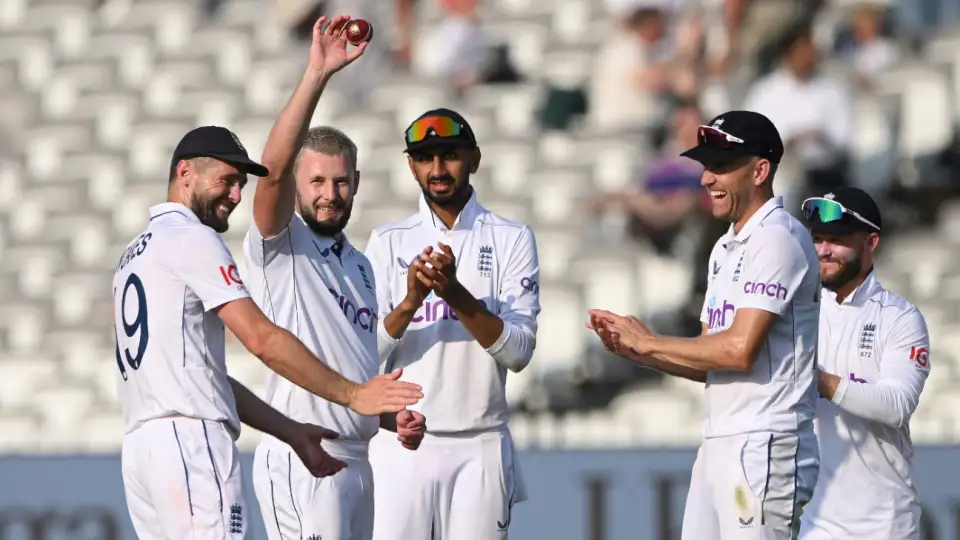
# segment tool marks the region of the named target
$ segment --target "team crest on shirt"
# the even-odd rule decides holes
[[[477,270],[482,277],[492,277],[493,257],[493,248],[488,245],[479,247]]]
[[[872,357],[872,352],[876,330],[876,324],[868,323],[863,326],[860,336],[858,346],[861,358],[868,358]]]
[[[229,526],[231,534],[243,534],[243,527],[242,506],[235,502],[230,509],[230,521]]]

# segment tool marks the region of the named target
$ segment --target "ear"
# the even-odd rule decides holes
[[[408,154],[407,157],[408,165],[411,172],[413,174],[415,179],[417,178],[416,173],[415,167],[415,163],[413,159],[413,157]]]
[[[763,183],[769,183],[769,176],[771,171],[770,162],[765,159],[758,159],[754,166],[754,183],[756,187],[760,187]]]
[[[474,148],[470,150],[471,159],[470,160],[470,174],[475,174],[478,170],[482,155],[479,148]]]
[[[354,196],[359,190],[361,178],[360,171],[356,170],[354,174]]]
[[[175,183],[179,186],[186,188],[189,188],[193,182],[194,172],[192,165],[186,160],[180,160],[176,166],[176,174]]]
[[[878,247],[880,240],[880,235],[876,233],[869,233],[867,241],[867,248],[871,254],[875,253]]]

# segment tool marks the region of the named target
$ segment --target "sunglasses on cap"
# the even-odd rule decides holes
[[[845,214],[849,215],[879,232],[880,227],[856,212],[845,207],[840,203],[834,200],[818,197],[814,197],[805,200],[802,204],[801,209],[803,215],[808,221],[812,221],[815,213],[819,215],[819,220],[823,223],[828,223],[841,220]]]
[[[727,149],[734,145],[741,145],[746,144],[744,140],[711,126],[702,125],[698,127],[698,142],[702,145],[718,149]]]
[[[405,135],[407,144],[413,144],[423,141],[431,131],[438,137],[456,137],[460,135],[462,131],[461,125],[456,121],[449,117],[437,116],[432,116],[416,120],[407,130]]]

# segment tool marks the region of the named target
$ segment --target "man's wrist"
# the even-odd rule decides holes
[[[308,83],[314,88],[321,91],[333,74],[333,73],[323,69],[308,68],[304,73],[303,80]]]
[[[286,421],[277,427],[274,434],[278,440],[292,446],[295,436],[299,429],[300,423],[285,417]]]
[[[406,316],[411,316],[421,307],[422,303],[408,296],[407,296],[397,305],[396,309],[401,315]]]
[[[475,300],[472,295],[462,284],[457,281],[449,284],[447,290],[442,296],[442,297],[452,309],[456,309],[460,310],[465,308],[468,302]]]

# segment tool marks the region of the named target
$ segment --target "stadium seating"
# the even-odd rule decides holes
[[[0,263],[0,452],[115,451],[121,443],[122,423],[116,396],[110,293],[111,271],[125,243],[145,225],[148,207],[164,198],[166,170],[174,145],[189,128],[207,123],[234,128],[252,155],[259,155],[274,119],[300,74],[302,50],[267,22],[269,1],[227,0],[210,20],[189,0],[41,0],[5,0],[0,3]],[[497,0],[490,37],[509,44],[516,66],[528,78],[521,84],[474,87],[459,102],[432,81],[391,73],[371,94],[364,108],[349,109],[343,88],[332,88],[323,98],[314,121],[335,124],[357,140],[364,181],[347,234],[362,249],[372,228],[415,212],[418,192],[400,152],[402,128],[419,112],[442,104],[460,108],[473,124],[484,151],[483,167],[475,179],[481,198],[491,209],[531,224],[537,234],[541,258],[543,311],[537,352],[529,369],[508,377],[508,394],[518,410],[512,422],[520,447],[587,448],[696,443],[702,412],[702,388],[682,381],[646,382],[624,390],[604,408],[556,414],[550,410],[554,393],[573,395],[591,374],[587,351],[597,341],[582,327],[587,307],[644,315],[677,308],[688,298],[684,287],[693,269],[625,244],[616,234],[598,241],[579,206],[583,195],[626,185],[651,153],[643,134],[610,133],[591,125],[566,133],[539,133],[535,116],[543,80],[586,80],[607,19],[599,0]],[[924,309],[933,338],[934,371],[913,425],[916,440],[949,443],[960,436],[955,383],[960,377],[960,261],[952,250],[960,237],[960,205],[944,210],[936,231],[902,235],[886,244],[879,267],[881,278]],[[860,134],[854,158],[868,164],[881,155],[897,156],[879,165],[881,173],[900,165],[899,157],[919,160],[941,149],[952,136],[960,105],[960,61],[954,41],[948,40],[890,78],[885,98],[898,103],[896,119],[886,116],[880,102],[862,99],[856,103]],[[228,343],[230,372],[262,394],[267,371],[233,339]],[[225,237],[242,267],[241,238],[250,221],[252,184]],[[732,105],[722,87],[710,87],[703,97],[713,110]],[[240,444],[248,449],[258,438],[246,429]],[[425,2],[427,20],[436,15]]]

